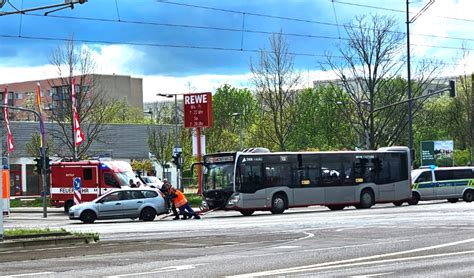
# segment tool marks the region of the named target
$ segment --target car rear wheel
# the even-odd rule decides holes
[[[153,221],[155,218],[157,213],[156,212],[153,208],[149,207],[147,207],[142,210],[140,218],[144,221]]]
[[[396,201],[392,203],[396,206],[402,206],[403,202],[404,201]]]
[[[90,210],[86,210],[82,212],[80,216],[80,220],[84,223],[89,224],[94,223],[94,222],[97,218],[96,213]]]

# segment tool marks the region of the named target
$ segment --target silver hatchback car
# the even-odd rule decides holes
[[[163,214],[167,212],[167,208],[164,200],[160,193],[155,189],[137,188],[125,188],[111,191],[106,194],[99,197],[92,201],[72,206],[69,210],[69,218],[72,220],[80,220],[84,223],[92,223],[98,219],[138,218],[144,221],[153,221],[157,215]]]

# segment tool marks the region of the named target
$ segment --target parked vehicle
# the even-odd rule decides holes
[[[409,203],[411,205],[416,205],[421,200],[429,200],[446,199],[453,204],[461,198],[467,202],[472,202],[474,199],[474,167],[432,167],[413,170],[411,173],[413,182],[412,192],[413,196]]]
[[[129,188],[125,189],[119,189],[111,191],[99,197],[92,201],[72,206],[69,210],[69,218],[72,220],[80,220],[84,223],[92,223],[96,220],[108,219],[131,218],[138,218],[144,221],[153,221],[157,215],[162,214],[167,212],[167,210],[164,199],[158,191],[154,189],[134,188]]]
[[[138,181],[129,163],[122,161],[102,161],[93,160],[89,161],[69,162],[58,162],[51,165],[50,187],[51,199],[51,205],[55,207],[63,207],[66,213],[74,203],[74,199],[73,194],[74,193],[73,182],[74,178],[79,178],[81,183],[81,202],[91,201],[109,191],[116,188],[128,187],[129,180],[133,179],[135,183]]]
[[[140,176],[139,178],[143,181],[146,186],[149,186],[153,188],[161,188],[161,187],[163,183],[161,180],[154,176]]]

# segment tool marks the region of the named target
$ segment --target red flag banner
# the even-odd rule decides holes
[[[8,113],[8,108],[5,106],[8,106],[8,89],[9,88],[5,87],[4,98],[4,103],[5,107],[4,108],[4,117],[6,125],[7,133],[7,138],[8,152],[13,152],[14,150],[14,145],[13,138],[11,133],[9,120]]]
[[[74,78],[72,81],[72,101],[73,121],[74,137],[75,145],[77,146],[81,144],[84,140],[84,135],[80,128],[80,126],[78,114],[76,108],[76,82]]]

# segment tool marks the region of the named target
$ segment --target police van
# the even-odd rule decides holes
[[[413,182],[412,189],[413,198],[409,202],[410,205],[416,205],[421,200],[432,200],[447,199],[449,202],[454,203],[461,199],[467,202],[472,202],[474,199],[474,167],[439,167],[431,166],[426,168],[413,170],[411,173]]]

